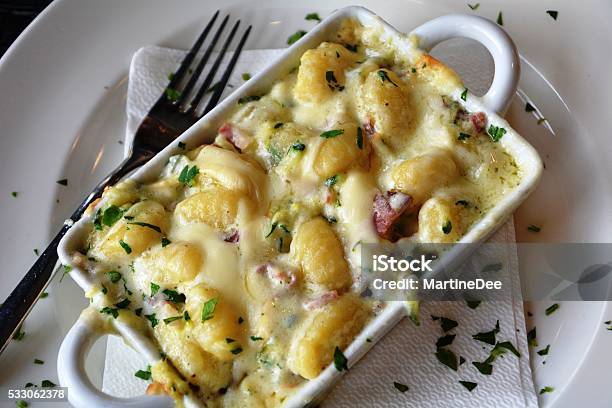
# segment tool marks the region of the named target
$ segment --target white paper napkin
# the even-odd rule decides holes
[[[520,298],[505,302],[484,302],[474,311],[461,302],[446,302],[424,303],[421,307],[421,326],[417,327],[406,318],[356,365],[334,389],[323,405],[329,407],[381,406],[396,407],[491,407],[497,408],[538,407],[530,369],[522,302]],[[127,104],[128,122],[126,136],[126,147],[146,114],[166,86],[168,73],[175,71],[185,52],[181,51],[151,46],[142,48],[134,55],[130,69]],[[103,390],[113,395],[126,397],[142,394],[147,384],[134,376],[134,372],[145,367],[146,362],[118,338],[110,336],[108,341],[103,384]],[[470,335],[494,328],[496,320],[500,321],[499,341],[511,341],[521,353],[520,359],[509,353],[495,362],[493,374],[489,376],[481,375],[470,362],[485,360],[491,347],[473,340]],[[465,357],[467,361],[455,372],[438,362],[434,354],[436,341],[441,335],[439,323],[430,319],[430,315],[444,316],[460,322],[452,332],[458,335],[450,348],[458,354]],[[225,89],[224,97],[243,83],[242,73],[254,74],[279,55],[282,50],[253,50],[243,52],[229,82],[232,86]],[[509,221],[490,241],[495,242],[515,242],[513,222]],[[518,265],[515,252],[509,251],[507,255],[513,287],[519,287]],[[471,393],[457,382],[461,380],[474,382],[479,385]],[[394,381],[408,385],[410,390],[402,394],[394,387]]]

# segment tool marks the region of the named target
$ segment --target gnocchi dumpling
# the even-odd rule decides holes
[[[345,258],[342,244],[332,227],[322,217],[317,217],[300,225],[292,242],[290,250],[292,256],[301,267],[304,281],[311,290],[344,290],[351,286],[352,278],[348,263]]]
[[[172,287],[184,282],[192,281],[199,272],[204,259],[204,254],[200,248],[192,244],[185,242],[173,242],[164,247],[160,246],[155,247],[144,253],[134,262],[135,280],[143,291],[147,294],[150,282],[153,282],[164,287]]]
[[[92,244],[90,255],[97,259],[107,261],[117,261],[126,256],[134,258],[152,246],[159,243],[168,226],[168,218],[163,205],[151,200],[146,200],[135,204],[127,210],[122,218],[109,227],[103,226],[101,231],[96,231]]]
[[[294,333],[288,354],[287,363],[289,370],[307,379],[313,379],[332,361],[335,348],[345,349],[364,326],[371,312],[364,302],[356,294],[347,293],[336,300],[308,314]]]
[[[294,94],[299,101],[309,103],[320,103],[326,101],[335,92],[341,92],[345,84],[345,69],[354,63],[356,59],[356,54],[350,51],[342,45],[335,43],[324,42],[314,49],[309,50],[304,53],[301,58]]]
[[[361,108],[365,115],[372,123],[377,132],[381,134],[384,140],[394,146],[399,145],[402,140],[408,136],[413,127],[414,121],[414,114],[409,89],[405,82],[396,75],[393,71],[381,68],[369,72],[362,89]]]
[[[448,185],[459,175],[459,171],[452,154],[448,150],[442,149],[438,149],[425,154],[414,157],[403,162],[393,169],[391,174],[395,189],[411,196],[415,204],[419,205],[429,198],[435,190]]]
[[[210,392],[216,392],[223,388],[227,387],[231,382],[231,363],[219,359],[212,354],[204,350],[196,341],[190,340],[187,334],[189,328],[185,327],[190,323],[174,322],[170,324],[157,324],[154,330],[155,336],[167,356],[176,367],[189,382],[204,388]]]
[[[457,205],[444,198],[439,197],[435,197],[426,201],[420,209],[418,217],[418,234],[420,242],[429,243],[450,243],[458,241],[465,234],[465,227],[462,221],[460,206]]]
[[[186,307],[191,317],[193,323],[192,334],[202,348],[223,361],[230,361],[238,354],[242,348],[243,333],[238,321],[239,317],[230,303],[220,295],[218,291],[201,283],[189,289],[186,294]]]
[[[179,224],[204,223],[219,230],[224,231],[234,224],[240,207],[240,203],[243,198],[241,193],[218,187],[212,187],[190,196],[177,204],[174,215]]]
[[[314,172],[321,178],[327,178],[339,173],[347,171],[353,165],[359,163],[367,158],[368,154],[368,147],[366,144],[366,137],[362,130],[353,124],[347,124],[336,125],[334,130],[342,131],[342,134],[333,137],[327,138],[323,141],[318,151],[314,161]]]

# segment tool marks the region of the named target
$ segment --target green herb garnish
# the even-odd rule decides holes
[[[179,175],[178,180],[180,183],[189,187],[193,187],[195,178],[199,173],[199,168],[195,165],[190,168],[187,164],[182,170]]]
[[[533,327],[527,334],[527,340],[529,345],[533,347],[537,347],[538,345],[536,338],[537,334],[536,331],[536,327]]]
[[[245,81],[249,81],[247,80],[251,79],[251,74],[247,72],[242,74],[242,79]]]
[[[41,385],[41,387],[50,388],[56,387],[56,384],[49,380],[42,380]]]
[[[291,146],[291,148],[292,150],[297,151],[304,151],[306,146],[302,143],[299,142],[295,143]]]
[[[115,307],[118,309],[124,309],[128,307],[131,302],[129,299],[125,299],[115,304]]]
[[[335,368],[339,371],[344,371],[342,370],[348,371],[348,361],[346,357],[340,349],[336,346],[334,351],[333,358]]]
[[[546,10],[546,13],[556,21],[558,17],[558,11],[554,10]]]
[[[178,142],[178,147],[183,150],[187,149],[186,148],[186,144],[183,142]]]
[[[181,315],[177,316],[170,317],[163,319],[163,321],[166,325],[174,321],[181,319],[183,319],[183,316]]]
[[[15,401],[16,408],[27,408],[29,406],[28,402],[27,402],[23,400],[19,400]]]
[[[548,355],[550,348],[550,344],[543,349],[537,351],[537,354],[541,356],[543,356]]]
[[[471,336],[473,339],[479,341],[492,345],[496,345],[496,335],[500,330],[499,325],[499,321],[498,319],[495,328],[487,332],[481,332]]]
[[[409,390],[409,388],[407,385],[397,382],[393,381],[395,382],[393,384],[396,389],[402,393],[403,393]]]
[[[492,373],[492,368],[493,368],[491,364],[486,362],[472,362],[472,363],[478,370],[481,374],[487,375],[491,375]]]
[[[476,309],[481,303],[481,301],[467,301],[467,306],[471,308],[472,309]]]
[[[441,348],[450,345],[454,340],[456,336],[455,334],[450,334],[439,338],[436,343],[436,348]]]
[[[468,90],[466,87],[463,92],[462,92],[460,96],[463,101],[467,101],[467,98]]]
[[[533,107],[528,101],[525,106],[525,111],[529,113],[532,112],[536,111],[535,107]]]
[[[507,131],[503,127],[499,127],[492,125],[491,124],[487,132],[492,140],[493,142],[497,142],[504,136]]]
[[[467,3],[468,7],[472,10],[477,10],[479,8],[480,4],[481,3],[472,4],[474,5]]]
[[[99,313],[111,315],[116,319],[117,318],[119,313],[117,308],[112,308],[107,306],[107,307],[102,308]]]
[[[129,222],[126,224],[131,225],[135,225],[143,227],[149,228],[159,233],[161,233],[161,228],[155,225],[150,224],[145,222]]]
[[[445,332],[447,332],[454,328],[458,326],[458,322],[451,319],[445,317],[435,316],[432,315],[431,318],[435,321],[439,321],[440,323],[441,329]]]
[[[453,351],[443,348],[438,348],[435,354],[439,362],[447,366],[457,372],[458,367],[457,356]]]
[[[386,71],[381,69],[377,71],[377,74],[383,83],[386,81],[387,81],[394,85],[394,87],[398,87],[398,85],[393,82],[389,77]]]
[[[168,101],[173,102],[173,103],[178,101],[181,97],[182,93],[179,91],[173,88],[167,87],[164,92],[166,97]]]
[[[11,193],[12,197],[16,197],[15,198],[18,196],[18,192],[14,191]]]
[[[501,26],[503,26],[503,16],[501,10],[498,14],[497,20],[497,24]]]
[[[472,390],[476,388],[478,384],[473,382],[465,381],[461,381],[460,379],[459,383],[464,386],[467,390],[471,392]]]
[[[129,254],[132,252],[132,248],[125,242],[123,240],[119,240],[119,243],[120,245],[128,255]]]
[[[548,307],[545,311],[545,315],[548,316],[553,313],[557,311],[559,309],[560,305],[557,303],[554,304]]]
[[[162,237],[161,242],[161,246],[164,247],[165,247],[171,243],[171,241],[166,237]]]
[[[101,220],[104,225],[110,227],[116,223],[123,215],[123,210],[118,207],[114,205],[112,205],[103,211]]]
[[[345,130],[341,129],[334,129],[336,130],[332,130],[326,131],[320,134],[320,137],[327,138],[331,138],[336,137],[343,134]]]
[[[191,319],[191,318],[187,310],[185,310],[183,314],[183,317],[185,321],[190,321]]]
[[[148,366],[146,370],[138,370],[135,374],[135,376],[143,380],[145,380],[147,381],[151,379],[151,375],[150,366]]]
[[[445,234],[449,234],[452,230],[452,224],[450,220],[446,220],[448,221],[442,227],[442,232]]]
[[[201,321],[202,322],[204,322],[213,318],[215,309],[218,302],[218,298],[212,298],[204,303],[202,310]],[[241,319],[240,317],[239,320]]]
[[[243,104],[255,101],[258,101],[261,97],[257,95],[248,95],[250,96],[240,97],[237,103],[239,104]]]
[[[527,227],[527,230],[531,232],[538,233],[541,231],[541,227],[539,227],[537,226],[532,224]]]
[[[166,299],[174,303],[184,303],[186,299],[185,295],[178,292],[174,290],[169,289],[165,289],[161,292],[165,295],[166,295]]]
[[[106,273],[108,274],[109,279],[112,283],[116,283],[121,279],[122,275],[122,274],[116,271],[110,271]]]
[[[156,317],[156,314],[154,313],[149,315],[144,315],[145,318],[150,321],[153,329],[159,322]]]
[[[237,347],[231,350],[232,355],[233,354],[236,355],[242,352],[244,350],[240,347]]]
[[[356,142],[357,146],[359,149],[363,149],[363,133],[361,127],[358,127],[357,130]]]
[[[320,22],[321,20],[321,19],[318,14],[319,13],[310,13],[305,16],[305,20],[314,20]]]
[[[295,33],[288,37],[287,42],[288,45],[290,45],[296,42],[306,34],[307,32],[303,30],[299,30],[295,32]]]
[[[34,360],[34,364],[43,365],[44,363],[44,361],[36,358]]]
[[[157,284],[153,282],[151,282],[150,285],[150,289],[151,297],[158,293],[160,286]]]
[[[41,299],[47,298],[49,295],[49,293],[47,292],[42,292],[40,296]]]
[[[457,140],[462,141],[464,141],[470,138],[471,136],[471,134],[465,133],[463,132],[459,132],[459,134],[457,138]]]
[[[61,185],[66,186],[68,185],[68,179],[60,179],[59,181],[58,179],[56,183]]]
[[[260,341],[264,339],[261,337],[254,336],[250,336],[250,339],[253,341]]]
[[[539,393],[541,395],[545,393],[550,393],[554,391],[554,388],[549,386],[546,386],[540,390]]]

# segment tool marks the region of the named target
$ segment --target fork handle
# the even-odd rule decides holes
[[[57,250],[59,242],[69,229],[73,223],[78,221],[92,202],[101,196],[106,187],[114,184],[130,172],[143,164],[151,158],[154,154],[130,154],[116,169],[100,182],[65,223],[57,234],[4,302],[0,308],[0,354],[3,352],[12,337],[18,329],[25,318],[29,313],[32,307],[48,284],[56,265],[58,259]]]

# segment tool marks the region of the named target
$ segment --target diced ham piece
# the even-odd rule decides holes
[[[235,229],[232,229],[225,235],[224,240],[225,242],[234,243],[238,243],[240,238],[239,231]]]
[[[252,139],[251,137],[247,135],[238,128],[231,125],[231,123],[225,122],[219,129],[219,134],[226,138],[228,141],[230,143],[240,151],[245,148],[251,143]]]
[[[303,305],[306,310],[313,310],[324,306],[334,300],[338,299],[339,295],[336,290],[326,292],[317,298],[306,302]]]
[[[480,133],[481,132],[486,128],[487,121],[487,117],[485,113],[483,112],[476,112],[471,115],[470,119],[475,130]]]
[[[412,202],[412,197],[406,194],[399,192],[389,191],[385,194],[377,193],[374,199],[373,210],[373,218],[376,229],[380,237],[388,239],[392,231],[392,228],[394,224],[398,219],[410,206]]]
[[[257,272],[261,274],[265,274],[272,283],[278,285],[282,285],[288,287],[293,287],[297,282],[297,276],[291,271],[286,271],[271,263],[261,264],[257,269]]]

